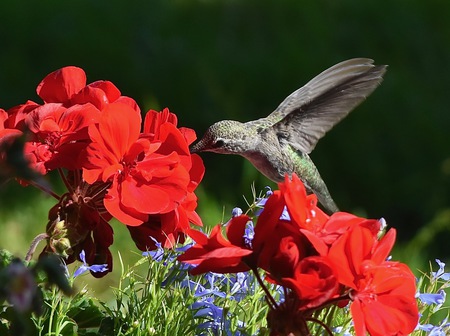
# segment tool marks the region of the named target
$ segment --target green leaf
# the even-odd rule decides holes
[[[85,299],[78,301],[73,302],[72,306],[68,311],[67,315],[75,321],[80,329],[93,328],[99,328],[104,318],[104,314],[94,302],[92,299]]]
[[[107,317],[102,319],[100,327],[98,333],[99,336],[103,336],[114,335],[114,319],[111,317]]]

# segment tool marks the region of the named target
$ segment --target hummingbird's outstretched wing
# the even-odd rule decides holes
[[[318,75],[301,88],[289,95],[265,120],[267,124],[271,124],[278,137],[283,139],[296,149],[306,153],[311,153],[320,138],[368,96],[372,93],[381,82],[386,69],[386,65],[375,66],[372,59],[354,58],[337,64]]]

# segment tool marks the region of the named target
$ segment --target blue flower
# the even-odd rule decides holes
[[[290,221],[291,220],[290,215],[288,211],[286,206],[285,206],[281,215],[280,218],[282,220]]]
[[[185,279],[179,282],[181,287],[184,288],[188,288],[191,293],[192,291],[200,286],[203,287],[198,283],[192,280],[187,277]],[[163,285],[162,283],[161,287],[164,287],[168,284]]]
[[[155,261],[160,262],[162,261],[164,254],[164,250],[162,247],[161,243],[151,236],[149,238],[153,240],[155,244],[156,248],[156,250],[155,250],[144,252],[141,254],[146,257],[149,256]]]
[[[416,298],[417,297],[424,303],[428,305],[433,304],[441,305],[445,302],[446,294],[444,290],[441,290],[437,293],[420,293],[416,294]]]
[[[188,273],[194,266],[176,261],[171,268],[166,279],[161,283],[161,287],[163,288],[168,286],[176,282],[179,282],[182,286],[183,287],[187,287],[192,288],[186,284],[189,279],[189,275]]]
[[[224,292],[219,290],[215,283],[216,281],[216,277],[220,278],[225,276],[221,274],[220,274],[209,272],[204,275],[205,278],[207,282],[207,286],[203,286],[199,285],[196,290],[194,296],[197,297],[201,297],[209,295],[216,296],[222,298],[224,298],[228,295]]]
[[[248,272],[237,272],[234,276],[230,277],[229,281],[231,288],[230,293],[235,300],[239,302],[243,299],[248,295],[254,293],[254,277],[252,273]],[[253,285],[252,288],[248,285]]]
[[[184,252],[194,245],[194,243],[189,243],[185,245],[180,247],[175,248],[176,252],[180,253]]]
[[[95,272],[104,272],[108,271],[107,264],[94,265],[89,266],[86,262],[85,256],[85,252],[86,251],[82,250],[79,255],[80,258],[83,263],[83,265],[81,266],[75,271],[73,276],[74,278],[88,271]]]
[[[236,207],[232,209],[232,217],[237,217],[243,214],[243,212],[241,208],[237,207]]]
[[[195,267],[194,266],[186,263],[181,263],[175,260],[177,256],[191,247],[194,244],[192,243],[179,247],[175,248],[175,253],[172,253],[169,255],[166,254],[166,258],[163,264],[166,265],[171,264],[171,267],[167,277],[161,284],[162,288],[166,287],[176,282],[180,283],[181,287],[188,287],[191,291],[191,285],[195,285],[196,283],[188,278],[188,271]],[[143,255],[152,257],[152,259],[159,262],[163,260],[163,256],[165,252],[160,243],[157,243],[155,239],[157,251],[144,252]]]
[[[267,186],[265,187],[267,191],[266,192],[265,197],[261,198],[258,198],[255,205],[258,207],[264,207],[265,203],[266,203],[268,198],[273,194],[273,192],[269,186]]]
[[[434,280],[439,279],[446,281],[449,281],[450,279],[450,273],[445,273],[444,271],[445,263],[442,262],[438,259],[436,259],[436,263],[437,262],[439,266],[439,270],[436,272],[431,272],[432,275]]]
[[[204,317],[207,321],[198,325],[197,328],[200,329],[208,329],[212,331],[216,334],[220,331],[222,323],[223,313],[223,308],[215,306],[212,298],[205,298],[205,300],[201,300],[196,302],[191,305],[191,309],[196,311],[194,315],[195,318]]]
[[[349,329],[344,330],[343,327],[340,326],[335,328],[334,327],[333,331],[338,334],[344,336],[352,336],[351,331],[350,333]]]
[[[273,194],[273,192],[270,187],[266,186],[266,190],[267,189],[265,197],[258,199],[257,198],[256,206],[262,208],[255,211],[255,216],[259,216],[263,210],[268,198]],[[285,206],[281,215],[280,218],[282,220],[290,221],[290,219],[291,219],[286,206]]]
[[[194,315],[195,318],[202,318],[207,321],[199,324],[197,328],[201,330],[207,330],[212,333],[206,333],[209,335],[226,335],[232,336],[230,335],[238,336],[242,335],[241,332],[237,331],[233,333],[230,331],[231,324],[228,318],[229,314],[224,314],[223,308],[216,306],[213,302],[213,298],[204,298],[206,299],[195,302],[189,307],[196,311]],[[243,327],[243,323],[239,320],[238,325],[239,327]],[[205,336],[206,334],[200,334]]]
[[[245,230],[243,238],[244,238],[245,245],[249,247],[250,248],[252,248],[252,241],[254,237],[254,226],[252,221],[248,221],[246,224]]]
[[[445,318],[441,323],[441,324],[436,326],[431,324],[418,325],[417,329],[422,330],[428,333],[428,336],[447,336],[450,329],[450,323],[447,322],[448,318]]]

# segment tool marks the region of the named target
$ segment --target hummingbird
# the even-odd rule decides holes
[[[331,214],[339,210],[319,172],[309,155],[313,150],[320,139],[341,120],[345,117],[381,84],[387,65],[374,65],[373,60],[365,58],[353,58],[339,63],[322,72],[311,80],[305,85],[292,93],[270,114],[266,117],[244,123],[232,120],[224,120],[215,123],[208,128],[201,140],[191,146],[190,153],[205,152],[210,152],[241,155],[252,163],[261,173],[274,182],[279,182],[284,180],[286,173],[289,177],[294,173],[301,179],[308,193],[314,193],[326,212]]]

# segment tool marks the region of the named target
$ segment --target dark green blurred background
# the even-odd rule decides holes
[[[224,119],[246,121],[267,115],[289,94],[320,72],[339,61],[355,57],[371,57],[379,64],[389,64],[388,72],[381,87],[353,113],[321,140],[312,155],[336,202],[343,210],[374,218],[384,217],[390,225],[397,228],[402,247],[396,254],[414,265],[435,258],[449,259],[450,221],[450,2],[433,0],[373,1],[301,1],[297,0],[249,1],[110,1],[100,0],[65,2],[67,1],[1,1],[0,6],[0,107],[7,108],[30,99],[40,102],[34,88],[46,74],[66,65],[77,65],[86,70],[89,82],[104,78],[113,81],[124,94],[135,98],[143,110],[168,107],[179,116],[179,125],[194,128],[200,137],[211,123]],[[199,210],[208,226],[215,224],[235,206],[246,207],[242,195],[251,198],[250,186],[254,182],[258,191],[271,183],[240,157],[205,154],[206,175],[199,191]],[[1,189],[0,228],[5,227],[5,235],[0,235],[0,246],[16,246],[18,253],[25,253],[25,246],[13,242],[45,229],[45,213],[52,202],[29,189],[20,189],[11,183]],[[37,211],[31,220],[26,218],[26,212]]]

